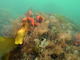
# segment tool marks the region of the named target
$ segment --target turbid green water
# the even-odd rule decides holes
[[[79,9],[80,3],[79,5],[80,1],[78,0],[1,0],[0,3],[0,8],[4,8],[4,9],[8,10],[14,14],[16,14],[20,15],[24,13],[25,12],[27,12],[25,11],[31,7],[34,9],[32,10],[44,11],[45,12],[56,13],[67,16],[68,17],[75,22],[79,24],[80,24],[79,22],[80,20],[80,16],[79,18],[80,14],[80,7]]]
[[[54,13],[59,14],[65,16],[69,19],[78,24],[80,24],[80,0],[1,0],[0,3],[0,9],[3,9],[11,13],[14,17],[14,18],[18,18],[16,17],[23,15],[23,13],[25,13],[28,9],[32,7],[33,11],[41,11],[50,13]],[[6,19],[4,15],[3,18],[5,18]],[[1,15],[0,17],[2,17]],[[1,25],[1,21],[0,23]]]

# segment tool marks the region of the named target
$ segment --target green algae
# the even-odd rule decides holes
[[[69,23],[65,18],[60,15],[56,15],[56,17],[60,20],[65,23]]]
[[[73,28],[74,30],[79,31],[80,31],[80,27],[79,29],[80,26],[76,24],[72,21],[66,17],[65,16],[57,15],[55,16],[60,20],[65,23],[70,23],[70,24]]]

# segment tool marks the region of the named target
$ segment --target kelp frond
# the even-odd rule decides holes
[[[17,37],[15,39],[15,44],[22,44],[23,42],[24,35],[28,33],[28,23],[27,21],[25,27],[22,27],[17,33]]]

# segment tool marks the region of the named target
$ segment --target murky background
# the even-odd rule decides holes
[[[79,22],[80,20],[80,16],[79,18],[80,14],[80,10],[79,5],[80,1],[78,0],[79,1],[75,0],[57,0],[59,1],[55,0],[51,1],[53,0],[49,1],[51,0],[33,0],[35,1],[31,0],[16,0],[18,1],[14,0],[1,0],[0,3],[0,29],[1,27],[0,32],[3,28],[3,25],[8,25],[10,23],[9,19],[15,19],[23,15],[23,13],[25,13],[28,9],[32,7],[33,11],[41,11],[50,13],[59,14],[65,16],[74,22],[78,24],[80,24]]]

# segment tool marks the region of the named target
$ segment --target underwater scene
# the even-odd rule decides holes
[[[1,0],[0,3],[0,60],[80,60],[80,1],[78,0]]]

